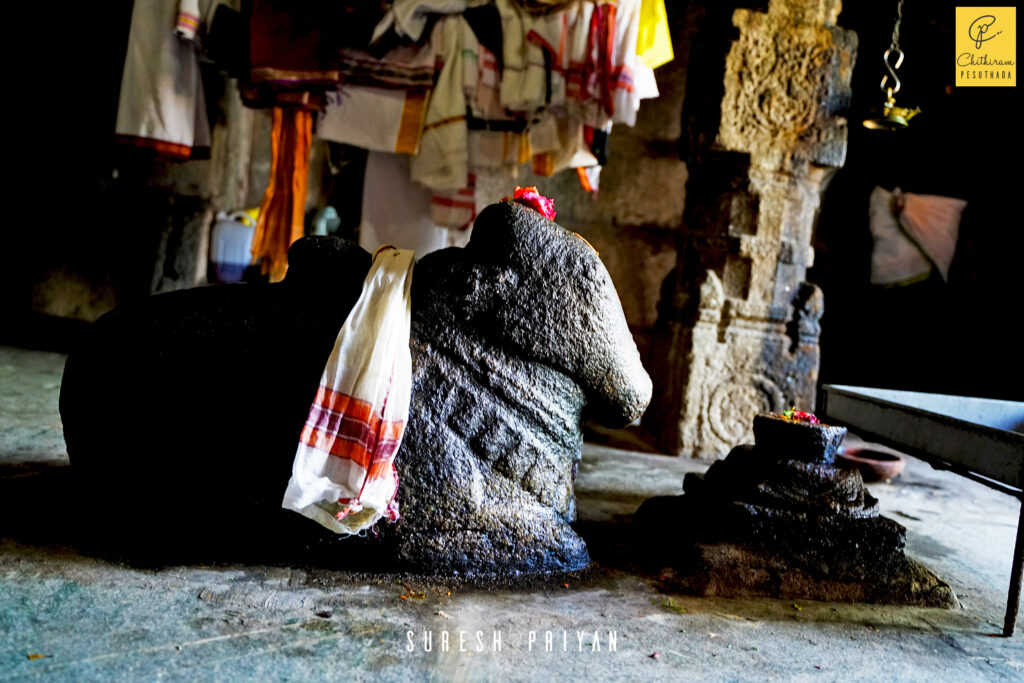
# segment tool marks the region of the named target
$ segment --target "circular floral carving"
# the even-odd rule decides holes
[[[761,374],[742,378],[735,375],[719,385],[712,391],[708,405],[708,420],[712,431],[728,448],[745,442],[752,442],[752,420],[755,415],[762,412],[773,412],[781,409],[785,401],[783,394],[773,381]]]

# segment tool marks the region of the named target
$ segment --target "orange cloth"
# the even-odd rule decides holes
[[[272,144],[272,166],[268,185],[261,203],[252,246],[253,263],[260,261],[262,273],[270,273],[270,282],[277,282],[283,279],[287,271],[287,251],[291,244],[303,236],[309,157],[312,134],[312,112],[304,109],[275,107],[273,111]]]

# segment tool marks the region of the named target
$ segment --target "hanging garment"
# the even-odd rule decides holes
[[[326,45],[324,34],[325,9],[320,3],[281,3],[276,0],[252,0],[249,9],[249,53],[250,65],[249,82],[252,86],[270,89],[307,89],[319,87],[332,87],[340,80],[334,53]]]
[[[501,104],[500,95],[501,71],[499,57],[480,41],[476,33],[467,24],[463,28],[463,86],[469,110],[473,117],[488,120],[512,120]]]
[[[967,204],[965,200],[941,196],[904,193],[900,215],[900,224],[915,243],[935,266],[943,280],[948,281],[949,271],[955,252],[961,218]]]
[[[322,139],[354,145],[370,150],[382,151],[413,155],[417,153],[429,92],[349,86],[327,94],[325,111],[318,116],[317,136]]]
[[[664,0],[641,0],[636,53],[644,65],[652,70],[672,60],[674,56],[665,4]]]
[[[425,90],[433,87],[436,74],[436,56],[435,48],[428,40],[421,44],[399,45],[386,52],[383,56],[377,57],[367,52],[345,46],[339,50],[336,61],[340,80],[343,84],[383,88],[412,89]]]
[[[588,193],[597,193],[599,189],[600,176],[602,168],[601,165],[588,167],[579,167],[576,169],[578,178],[581,186],[584,191]]]
[[[869,227],[874,239],[871,261],[871,283],[883,285],[903,285],[926,280],[934,267],[945,281],[948,274],[955,250],[961,216],[967,204],[964,200],[939,196],[904,193],[898,188],[891,192],[877,186],[871,194],[869,202]]]
[[[640,0],[620,0],[616,3],[584,4],[580,6],[573,25],[568,32],[568,65],[566,73],[566,94],[570,114],[583,120],[587,125],[602,129],[610,122],[634,125],[641,100],[659,96],[652,68],[642,62],[636,54],[640,20]]]
[[[469,128],[488,129],[493,122],[516,122],[519,130],[525,129],[527,122],[524,117],[506,110],[501,101],[501,70],[499,53],[494,53],[478,40],[473,31],[463,33],[464,81],[463,85],[471,118]],[[479,120],[475,125],[472,119]]]
[[[566,69],[566,102],[570,116],[594,127],[604,127],[611,117],[610,108],[614,106],[612,95],[612,78],[616,6],[605,3],[584,3],[579,6],[568,40],[568,65]]]
[[[530,159],[531,153],[529,134],[524,131],[517,133],[509,131],[491,130],[472,130],[469,134],[469,156],[471,168],[480,169],[505,169],[513,172],[516,167]]]
[[[189,17],[184,21],[176,3],[158,0],[136,0],[132,13],[126,58],[122,77],[115,133],[119,143],[155,150],[161,156],[174,159],[209,158],[210,132],[198,59],[193,42],[202,20],[211,15],[217,2],[213,0],[183,2],[181,10]]]
[[[540,30],[536,30],[529,34],[528,38],[544,48],[548,69],[548,107],[562,108],[566,105],[567,89],[567,71],[570,66],[570,49],[573,28],[579,12],[577,4],[568,9],[550,17]]]
[[[535,157],[533,166],[535,174],[543,176],[549,176],[569,168],[593,167],[598,165],[598,160],[591,150],[591,146],[586,141],[584,132],[585,124],[580,120],[574,117],[557,119],[559,144],[556,150],[539,154]]]
[[[178,5],[178,10],[176,22],[176,32],[179,38],[186,41],[196,42],[200,24],[200,9],[198,0],[181,0]]]
[[[502,33],[501,16],[496,6],[490,3],[467,8],[463,14],[476,39],[480,45],[496,56],[499,74],[502,66]]]
[[[577,102],[581,102],[587,99],[587,93],[585,88],[584,65],[590,51],[590,31],[595,5],[591,3],[582,3],[574,14],[568,37],[568,45],[562,65],[566,75],[566,99]]]
[[[451,190],[463,187],[468,175],[467,105],[464,85],[465,71],[463,49],[463,37],[473,35],[461,15],[451,15],[440,18],[433,29],[432,42],[438,49],[443,63],[435,87],[428,101],[418,154],[411,159],[410,169],[413,180],[433,190]]]
[[[261,107],[300,105],[306,108],[322,108],[321,97],[326,91],[336,89],[341,82],[374,87],[408,87],[429,88],[433,79],[433,60],[428,48],[418,61],[422,48],[407,46],[390,52],[378,45],[374,50],[384,50],[386,60],[376,51],[372,55],[358,48],[368,48],[370,32],[384,12],[382,5],[372,0],[355,0],[351,2],[283,3],[278,0],[252,0],[247,3],[249,68],[242,89],[243,99],[248,106]]]
[[[528,131],[530,147],[533,154],[538,154],[556,151],[560,146],[560,142],[558,130],[558,118],[554,115],[549,113],[542,116],[530,126]]]
[[[445,15],[460,14],[466,9],[467,0],[395,0],[391,8],[384,16],[374,30],[372,41],[376,41],[390,29],[400,36],[409,38],[413,41],[419,41],[428,23],[428,15],[433,14]]]
[[[641,19],[641,0],[619,0],[611,18],[613,27],[612,36],[610,75],[607,80],[607,87],[610,91],[611,107],[607,112],[613,122],[633,126],[640,106],[640,100],[657,97],[659,93],[652,69],[637,56],[639,30]]]
[[[476,217],[475,192],[475,174],[469,174],[465,187],[456,190],[442,191],[435,191],[431,199],[431,218],[434,224],[452,230],[465,231],[470,229]]]
[[[554,173],[554,159],[558,154],[561,147],[561,140],[559,134],[559,118],[549,112],[543,116],[535,124],[531,126],[528,133],[531,152],[533,156],[532,170],[534,174],[543,177],[551,177]]]
[[[583,62],[584,86],[584,93],[587,99],[597,104],[600,114],[587,117],[586,122],[594,127],[603,127],[605,120],[614,114],[613,82],[616,17],[618,13],[618,6],[613,3],[596,3],[591,17],[586,56]]]
[[[504,108],[514,111],[531,112],[546,105],[548,73],[541,42],[527,39],[535,22],[543,24],[545,17],[532,17],[511,0],[496,0],[502,23],[503,55],[503,66],[500,85],[501,103]]]
[[[527,17],[523,22],[526,33],[525,40],[529,47],[526,56],[529,65],[528,76],[532,72],[542,68],[545,81],[541,107],[559,107],[565,104],[566,85],[564,63],[568,52],[571,24],[577,14],[574,10],[559,13],[540,16]]]
[[[260,262],[262,273],[269,273],[271,283],[283,280],[287,270],[287,250],[292,243],[303,236],[310,147],[312,131],[312,112],[303,109],[275,107],[272,116],[272,163],[269,181],[261,204],[252,245],[253,263]]]
[[[354,534],[369,528],[383,516],[394,522],[398,519],[398,475],[393,463],[408,420],[411,391],[411,355],[409,351],[413,252],[387,246],[377,249],[361,295],[340,330],[322,376],[295,455],[291,477],[282,502],[284,508],[294,510],[338,534]]]
[[[403,249],[414,250],[418,256],[447,247],[448,231],[434,224],[431,220],[432,196],[430,191],[412,182],[410,178],[410,157],[403,155],[370,151],[367,156],[363,187],[361,222],[359,229],[359,245],[370,251],[380,244],[391,244]]]

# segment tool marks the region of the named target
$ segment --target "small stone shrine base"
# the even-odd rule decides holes
[[[836,466],[834,455],[846,434],[845,428],[820,424],[815,417],[798,412],[797,416],[758,415],[753,424],[756,445],[738,446],[724,459],[713,464],[705,474],[686,474],[683,495],[648,498],[636,513],[635,522],[650,561],[674,568],[679,589],[704,596],[731,597],[761,596],[834,601],[865,602],[947,608],[959,605],[951,586],[905,555],[906,528],[878,513],[878,501],[865,489],[859,470]],[[666,543],[666,530],[673,521],[686,521],[685,532]]]
[[[888,564],[855,567],[830,565],[806,566],[787,556],[752,547],[723,542],[695,544],[677,566],[677,572],[673,582],[683,592],[710,597],[769,597],[809,600],[876,603],[925,607],[953,608],[960,604],[949,585],[918,562],[901,554]]]

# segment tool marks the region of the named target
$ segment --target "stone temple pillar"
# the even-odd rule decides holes
[[[680,260],[663,287],[659,322],[652,349],[652,375],[667,370],[643,425],[667,451],[702,457],[720,457],[737,444],[751,441],[752,417],[759,412],[814,408],[819,355],[818,339],[823,305],[821,290],[803,280],[813,262],[812,233],[823,184],[845,160],[847,121],[834,113],[848,106],[857,35],[834,25],[841,6],[839,0],[771,0],[767,13],[737,9],[731,20],[740,31],[726,58],[724,87],[717,133],[702,136],[713,141],[706,149],[692,149]]]

